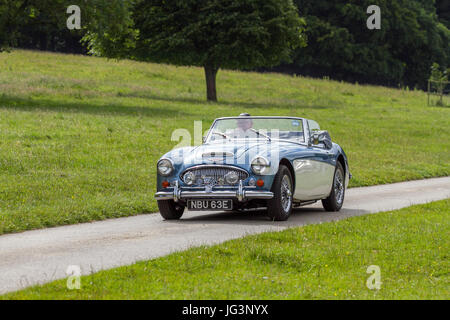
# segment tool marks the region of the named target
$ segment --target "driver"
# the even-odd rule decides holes
[[[236,128],[234,129],[233,136],[236,138],[254,138],[258,137],[254,130],[252,130],[253,124],[253,122],[248,113],[243,113],[239,115],[240,118],[236,120]],[[248,119],[244,118],[246,117],[250,117]]]

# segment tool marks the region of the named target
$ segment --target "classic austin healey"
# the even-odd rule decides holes
[[[346,155],[341,147],[332,141],[327,131],[321,131],[316,121],[295,117],[252,117],[247,114],[236,117],[219,118],[214,121],[202,145],[175,149],[164,155],[157,163],[157,190],[156,197],[161,215],[165,219],[180,219],[186,207],[191,211],[228,211],[252,208],[267,208],[267,215],[274,220],[288,220],[293,207],[314,203],[320,199],[326,211],[339,211],[343,204],[346,189],[351,176]]]

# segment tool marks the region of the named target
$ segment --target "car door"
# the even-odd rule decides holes
[[[296,180],[296,186],[294,196],[294,200],[313,200],[325,198],[330,194],[334,175],[335,167],[333,163],[333,154],[331,150],[327,150],[324,145],[314,145],[310,144],[302,158],[296,159],[293,162]]]

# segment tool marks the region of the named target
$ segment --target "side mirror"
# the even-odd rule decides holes
[[[319,146],[317,145],[322,145],[327,149],[331,149],[333,144],[330,136],[328,132],[329,131],[320,131],[316,133],[314,133],[312,134],[311,141],[312,145]]]
[[[312,144],[314,145],[318,145],[319,143],[319,134],[315,133],[312,135]]]
[[[202,143],[205,143],[206,141],[206,137],[203,136],[202,139]]]

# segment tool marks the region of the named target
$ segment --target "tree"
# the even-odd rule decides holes
[[[41,0],[37,1],[29,0],[0,0],[0,51],[13,47],[22,46],[42,49],[45,50],[50,48],[59,49],[66,46],[71,40],[76,41],[80,36],[74,32],[70,32],[66,27],[66,8],[71,4],[76,4],[84,0]],[[54,45],[58,42],[63,44]]]
[[[18,26],[24,22],[28,18],[25,14],[27,8],[29,4],[26,0],[22,1],[8,0],[0,0],[0,52],[13,46],[16,44],[17,32]]]
[[[434,62],[431,68],[431,75],[429,81],[433,83],[440,98],[438,105],[442,106],[444,105],[443,100],[444,90],[446,86],[448,83],[448,76],[450,73],[450,68],[446,70],[442,71],[440,68],[439,64],[435,63]]]
[[[432,62],[436,61],[443,66],[450,66],[450,31],[437,19],[435,2],[428,0],[379,0],[375,2],[371,0],[350,1],[344,0],[294,0],[300,11],[305,17],[308,26],[307,31],[308,47],[296,50],[293,67],[297,73],[307,74],[315,76],[329,76],[334,79],[338,79],[395,86],[401,85],[413,87],[417,86],[425,89]],[[368,17],[366,10],[371,4],[377,4],[381,9],[381,30],[368,30],[365,25]]]
[[[450,29],[450,1],[446,0],[437,0],[436,3],[436,8],[437,14],[441,22],[449,29]]]
[[[304,24],[291,0],[138,0],[132,7],[132,14],[126,17],[121,25],[122,29],[114,33],[104,33],[105,26],[93,25],[87,37],[92,52],[114,58],[127,57],[143,61],[163,62],[177,65],[200,66],[204,68],[208,101],[217,101],[216,86],[216,76],[219,68],[236,69],[251,69],[261,66],[274,66],[283,61],[290,62],[292,51],[296,48],[305,45]],[[112,22],[117,25],[117,19]]]

